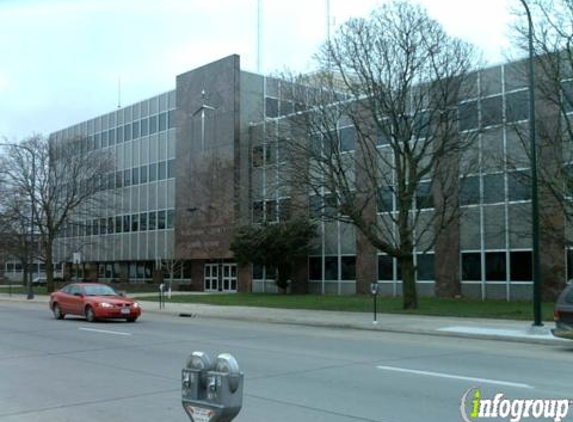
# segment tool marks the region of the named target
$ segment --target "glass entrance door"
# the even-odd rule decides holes
[[[237,292],[237,264],[222,264],[222,285],[223,291],[233,292]]]
[[[219,291],[219,264],[205,264],[204,269],[204,291]]]

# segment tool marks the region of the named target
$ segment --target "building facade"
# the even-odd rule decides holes
[[[117,191],[116,201],[91,220],[69,225],[59,240],[55,252],[57,262],[71,262],[73,253],[81,252],[84,276],[104,281],[152,282],[170,266],[176,281],[195,290],[277,292],[272,270],[260,267],[238,267],[229,249],[233,231],[241,225],[280,221],[289,207],[290,192],[280,184],[280,173],[287,160],[281,145],[281,122],[299,111],[287,83],[241,70],[239,56],[230,56],[176,77],[176,89],[53,133],[53,139],[83,138],[92,148],[109,150],[116,158],[116,171],[108,176],[108,187]],[[456,240],[416,256],[418,287],[421,295],[433,295],[436,277],[457,277],[466,296],[514,300],[530,298],[532,281],[531,196],[524,176],[529,170],[527,149],[514,128],[528,125],[528,92],[523,61],[488,68],[475,73],[475,96],[466,98],[458,107],[460,135],[475,133],[475,142],[469,152],[480,164],[465,180],[459,194],[463,215],[448,236]],[[401,289],[399,262],[373,250],[353,226],[342,222],[319,220],[319,239],[308,259],[308,265],[297,272],[305,291],[322,294],[350,294],[365,292],[372,281],[378,280],[385,295],[400,295]],[[566,281],[569,251],[552,237],[542,237],[542,267],[547,276]],[[566,222],[555,212],[545,215],[564,233]],[[337,129],[351,134],[351,125],[342,123]]]

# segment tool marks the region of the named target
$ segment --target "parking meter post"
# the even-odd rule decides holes
[[[371,291],[373,298],[373,324],[377,324],[377,300],[378,288],[378,284],[379,283],[375,282],[371,284]]]
[[[191,422],[230,422],[237,416],[242,407],[244,375],[239,369],[239,365],[232,355],[226,353],[220,354],[214,362],[204,352],[193,352],[187,361],[187,365],[182,371],[182,405]]]

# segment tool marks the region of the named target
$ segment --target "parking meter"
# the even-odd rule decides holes
[[[192,422],[230,422],[237,416],[242,406],[244,373],[240,372],[238,363],[233,356],[227,353],[219,354],[216,360],[212,362],[209,356],[202,352],[196,351],[189,356],[186,366],[182,371],[182,404],[185,411]]]
[[[379,285],[376,281],[370,284],[370,289],[373,296],[373,324],[377,324],[377,297],[379,289]]]

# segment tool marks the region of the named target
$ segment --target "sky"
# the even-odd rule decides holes
[[[116,109],[121,96],[121,105],[128,105],[175,88],[175,79],[177,75],[231,54],[240,54],[242,70],[272,73],[286,68],[309,72],[313,67],[312,56],[327,36],[326,0],[261,0],[261,56],[257,57],[257,0],[0,0],[0,139],[16,142],[34,133],[46,134]],[[482,52],[487,64],[504,62],[510,53],[509,24],[514,19],[510,8],[519,7],[519,0],[412,0],[424,6],[432,17],[440,22],[447,32],[475,44]],[[332,32],[348,18],[367,15],[386,0],[330,0],[330,18]],[[118,96],[118,80],[122,91]]]

